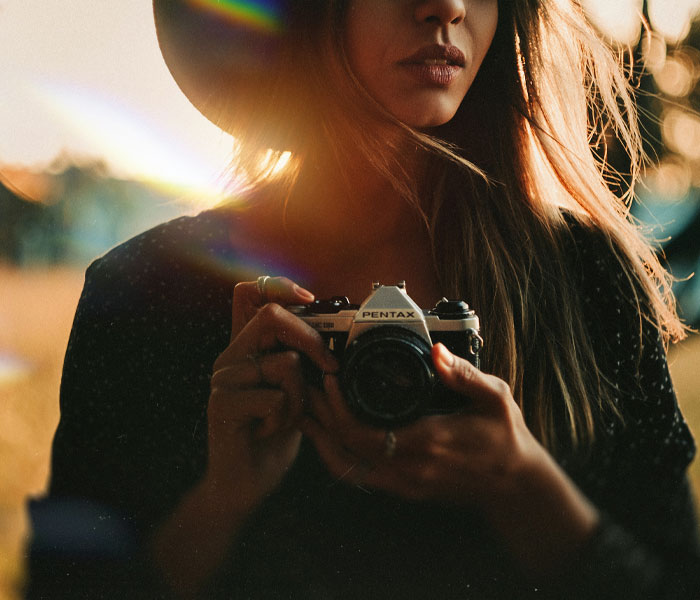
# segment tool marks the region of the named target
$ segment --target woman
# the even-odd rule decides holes
[[[213,8],[154,0],[162,50],[178,82],[200,109],[240,140],[238,168],[250,184],[243,202],[161,226],[122,245],[89,267],[66,358],[49,501],[81,499],[80,523],[97,522],[121,543],[105,549],[92,541],[90,561],[64,549],[61,577],[40,575],[53,561],[42,552],[40,511],[36,511],[35,592],[48,580],[51,588],[109,595],[167,593],[207,597],[374,598],[679,597],[697,590],[698,541],[685,470],[695,451],[692,438],[678,410],[665,363],[664,342],[683,337],[664,270],[630,223],[626,206],[606,186],[604,133],[613,128],[626,146],[636,178],[640,145],[627,83],[608,52],[586,25],[578,3],[549,0],[368,0],[288,2],[267,30],[285,29],[282,36],[246,33],[244,58],[226,46]],[[374,281],[405,281],[416,304],[428,308],[443,296],[467,299],[483,323],[482,372],[438,343],[432,348],[432,365],[443,384],[464,398],[464,408],[452,414],[427,416],[390,431],[364,424],[347,409],[338,379],[339,364],[316,331],[286,308],[341,294],[360,303]],[[301,367],[308,358],[324,373],[322,389],[310,384]],[[285,169],[277,160],[293,151]]]

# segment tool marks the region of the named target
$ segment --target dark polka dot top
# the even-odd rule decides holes
[[[694,455],[695,445],[676,403],[662,343],[654,327],[639,317],[615,258],[596,235],[572,225],[571,273],[578,285],[586,323],[597,342],[602,374],[617,392],[614,399],[626,420],[606,419],[591,451],[559,457],[562,466],[603,515],[597,535],[574,557],[554,588],[527,581],[479,515],[463,508],[415,504],[336,482],[326,471],[311,444],[304,442],[298,458],[280,487],[251,518],[207,592],[210,598],[382,598],[670,598],[691,597],[700,563],[694,511],[685,472]],[[212,365],[229,340],[233,284],[276,268],[264,255],[250,256],[233,248],[230,221],[213,211],[172,221],[127,241],[90,266],[68,345],[61,388],[61,419],[54,439],[50,488],[46,497],[32,504],[33,536],[28,597],[39,597],[48,590],[73,598],[169,596],[146,555],[148,537],[206,470],[207,404]]]

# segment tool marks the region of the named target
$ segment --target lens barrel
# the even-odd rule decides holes
[[[406,423],[419,417],[430,403],[436,378],[432,365],[430,344],[414,331],[398,326],[382,325],[371,329],[361,334],[350,343],[344,354],[341,378],[346,401],[358,417],[370,423],[381,426],[387,426]]]

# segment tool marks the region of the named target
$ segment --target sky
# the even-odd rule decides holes
[[[231,139],[212,125],[193,108],[181,93],[169,74],[158,50],[150,0],[0,0],[0,164],[45,166],[63,151],[78,159],[103,158],[116,175],[152,178],[175,184],[198,186],[217,185],[230,157]]]
[[[188,103],[171,78],[158,50],[149,0],[0,0],[0,165],[44,167],[63,152],[76,159],[101,158],[117,176],[153,179],[173,184],[204,188],[220,188],[233,141],[213,126]],[[636,15],[642,0],[583,0],[603,25],[614,23],[616,30],[633,36],[639,25]],[[680,35],[688,15],[700,5],[700,0],[651,0],[650,8],[657,11],[671,35]]]

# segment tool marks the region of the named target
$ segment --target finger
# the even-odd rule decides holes
[[[449,388],[468,397],[472,400],[480,403],[480,409],[501,405],[512,398],[511,390],[508,385],[502,380],[494,376],[483,373],[466,360],[449,352],[443,344],[439,343],[433,346],[432,351],[433,363],[443,383]]]
[[[301,357],[299,353],[294,351],[288,351],[259,357],[258,361],[264,382],[280,387],[286,394],[287,401],[285,406],[286,412],[286,424],[290,426],[298,421],[303,411],[305,386],[301,366]]]
[[[249,305],[260,307],[267,303],[272,302],[284,305],[295,303],[301,303],[306,304],[314,301],[314,296],[311,292],[303,288],[286,277],[270,277],[265,280],[264,289],[265,298],[263,298],[257,281],[247,282],[242,282],[236,285],[234,289],[234,303],[242,305]]]
[[[309,405],[314,418],[322,424],[322,426],[329,430],[336,430],[336,427],[332,412],[328,403],[325,392],[314,386],[309,386],[307,391],[310,401]]]
[[[336,432],[342,444],[354,454],[373,462],[383,459],[385,451],[386,431],[362,422],[351,412],[346,403],[342,394],[337,377],[333,375],[324,376],[324,395],[314,406],[314,411],[318,419],[326,429]]]
[[[286,400],[284,391],[277,389],[261,389],[237,390],[233,395],[228,389],[220,388],[213,388],[210,396],[207,413],[210,425],[235,427],[242,425],[248,425],[253,421],[266,419],[275,414],[279,413]]]
[[[243,359],[232,363],[228,363],[216,369],[212,377],[211,386],[226,388],[231,390],[252,388],[261,386],[279,386],[292,397],[302,397],[304,385],[301,368],[301,358],[299,353],[295,351],[284,351],[282,352],[258,355],[249,354]]]
[[[284,408],[287,415],[287,421],[291,424],[299,418],[303,407],[304,383],[301,368],[301,357],[297,352],[289,351],[253,357],[251,354],[245,359],[223,367],[214,372],[211,384],[212,388],[227,390],[233,394],[237,390],[265,386],[279,387],[285,394],[287,401]]]
[[[259,309],[256,315],[248,322],[235,339],[218,359],[216,364],[223,364],[233,361],[241,360],[249,354],[255,354],[279,348],[280,345],[307,355],[323,372],[334,372],[338,370],[339,366],[336,359],[327,347],[319,333],[309,325],[288,311],[278,304],[270,303]]]
[[[318,422],[310,418],[302,420],[301,430],[314,444],[320,457],[326,466],[330,474],[340,481],[363,488],[379,489],[411,499],[419,499],[422,492],[418,490],[413,480],[406,472],[391,461],[383,460],[373,463],[355,455],[339,444],[331,432],[327,430]]]
[[[314,301],[314,294],[298,285],[286,277],[270,277],[265,284],[265,298],[262,297],[257,282],[241,282],[235,286],[233,295],[231,340],[235,338],[245,325],[264,304],[272,302],[285,306],[296,304],[307,304]]]
[[[312,418],[307,418],[302,421],[301,427],[302,433],[308,437],[314,444],[320,456],[326,465],[329,471],[337,480],[356,485],[363,485],[371,469],[369,465],[334,442],[328,430]]]
[[[214,392],[210,398],[208,415],[211,442],[228,444],[234,447],[234,442],[239,433],[243,429],[258,439],[267,438],[283,430],[289,429],[293,426],[290,422],[288,409],[289,401],[284,391],[277,389],[257,388],[259,389],[239,390],[234,394]]]
[[[359,420],[351,411],[348,406],[341,391],[338,379],[335,375],[329,374],[324,377],[323,381],[327,411],[327,417],[328,421],[334,423],[337,428],[342,431],[348,431],[355,429],[362,428],[363,424]],[[377,430],[378,436],[381,430]],[[365,424],[364,427],[369,427]]]
[[[258,386],[263,380],[261,367],[259,365],[259,359],[250,355],[250,358],[232,363],[225,364],[216,368],[212,376],[211,383],[211,388],[224,388],[232,391],[242,389],[252,388]]]
[[[326,399],[331,418],[340,432],[347,432],[352,435],[359,436],[374,449],[382,449],[386,432],[382,429],[371,426],[359,420],[357,416],[351,411],[346,402],[340,387],[338,379],[335,375],[329,374],[324,377],[324,390],[326,393]]]
[[[340,476],[350,470],[354,464],[358,463],[359,459],[334,442],[329,431],[321,423],[310,417],[306,417],[301,421],[300,428],[303,434],[312,440],[317,447],[322,458],[327,455],[329,455],[331,471],[338,474]]]

